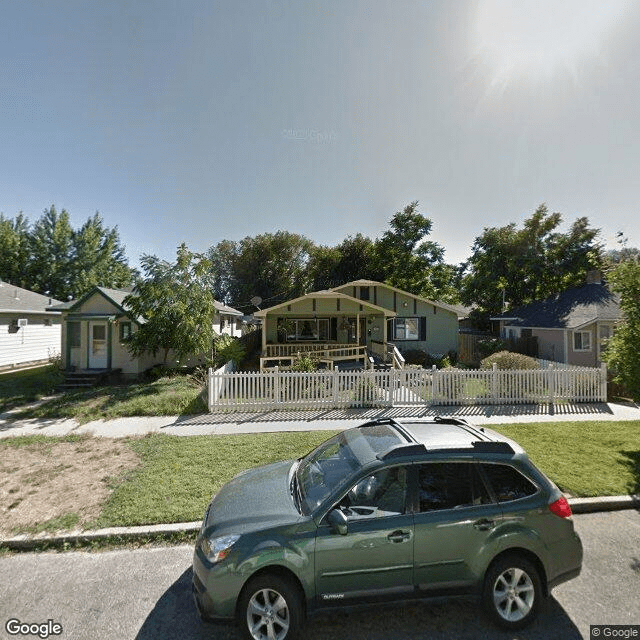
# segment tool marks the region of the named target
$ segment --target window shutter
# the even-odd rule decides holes
[[[330,339],[333,340],[337,340],[337,318],[334,317],[330,319]]]
[[[388,321],[387,319],[387,339],[389,340],[393,340],[395,339],[394,330],[394,323],[393,319],[389,319]]]
[[[426,341],[426,317],[420,317],[420,337],[420,341]]]

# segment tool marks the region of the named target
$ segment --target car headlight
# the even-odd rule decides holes
[[[241,537],[238,535],[224,535],[226,536],[203,537],[201,544],[201,548],[208,560],[213,563],[219,562],[226,558],[235,542]]]

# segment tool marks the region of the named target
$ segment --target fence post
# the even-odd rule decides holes
[[[213,407],[213,368],[209,366],[208,371],[208,407],[210,413]]]
[[[600,390],[600,402],[607,402],[608,395],[607,391],[608,381],[607,376],[608,378],[607,364],[603,362],[600,369],[601,373]]]
[[[492,404],[498,404],[498,365],[494,362],[492,367],[491,388]]]
[[[549,399],[549,404],[554,404],[555,398],[555,372],[554,365],[550,364],[546,370],[548,373]]]
[[[336,408],[338,404],[338,395],[339,377],[338,373],[339,373],[338,367],[334,365],[332,378],[333,390],[333,407]]]
[[[280,376],[279,367],[277,364],[274,368],[274,387],[273,385],[274,393],[274,399],[273,397],[274,404],[274,408],[276,408],[280,400]]]
[[[437,406],[438,402],[439,392],[438,386],[437,367],[434,363],[432,366],[432,404]]]

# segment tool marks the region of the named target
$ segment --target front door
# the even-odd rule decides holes
[[[108,367],[108,359],[107,322],[103,321],[93,321],[89,323],[89,360],[88,365],[90,369],[104,369]]]
[[[387,595],[395,595],[413,590],[413,515],[406,510],[407,472],[403,466],[380,471],[356,484],[339,504],[348,517],[348,532],[343,536],[323,522],[318,528],[316,542],[316,592],[321,605],[344,604],[354,599],[364,599]]]

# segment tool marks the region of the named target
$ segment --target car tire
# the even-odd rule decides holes
[[[541,581],[538,570],[529,560],[517,555],[510,555],[498,559],[487,570],[484,581],[482,598],[484,609],[494,623],[503,628],[512,630],[522,628],[532,622],[538,613],[542,602],[543,594]]]
[[[250,580],[243,591],[239,603],[237,621],[243,638],[247,640],[265,640],[272,638],[279,640],[292,640],[298,636],[302,623],[302,603],[299,591],[292,582],[279,576],[263,575]]]

